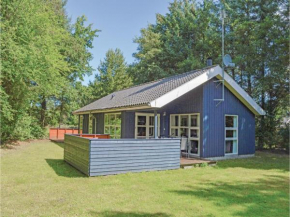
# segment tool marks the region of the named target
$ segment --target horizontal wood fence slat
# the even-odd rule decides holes
[[[84,138],[73,135],[65,135],[65,160],[70,164],[75,167],[88,176],[95,176],[116,174],[130,172],[136,172],[158,170],[178,169],[180,166],[180,139],[150,139],[146,140],[140,139],[102,139]]]

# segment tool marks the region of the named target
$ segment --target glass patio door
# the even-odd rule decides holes
[[[187,138],[188,142],[189,154],[199,156],[200,154],[200,118],[198,113],[194,113],[192,114],[171,114],[170,117],[170,136],[179,138],[183,137]]]
[[[153,138],[155,137],[154,132],[155,132],[154,121],[154,114],[150,113],[136,113],[135,118],[135,138],[140,139],[148,139]],[[157,123],[158,129],[158,137],[160,133],[160,117],[158,114],[158,125]]]

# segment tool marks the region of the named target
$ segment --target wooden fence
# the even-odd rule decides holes
[[[161,170],[176,169],[180,168],[180,140],[168,138],[164,139],[91,139],[78,137],[74,135],[65,135],[65,147],[64,151],[65,161],[78,169],[88,176],[95,176],[134,172],[157,170]]]

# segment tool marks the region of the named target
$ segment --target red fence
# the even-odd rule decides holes
[[[52,140],[64,140],[64,135],[67,134],[79,134],[78,129],[64,128],[50,128],[49,135],[49,139]]]
[[[78,129],[64,128],[50,128],[49,135],[49,139],[52,140],[64,140],[64,135],[67,134],[78,134],[76,135],[80,137],[91,138],[108,139],[110,138],[110,135],[108,134],[79,134]],[[80,133],[82,133],[81,131]]]

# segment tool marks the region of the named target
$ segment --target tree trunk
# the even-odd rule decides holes
[[[251,76],[248,71],[247,80],[247,92],[251,97],[252,95],[252,87]]]
[[[262,114],[260,121],[260,125],[258,141],[258,149],[261,150],[263,149],[264,144],[265,140],[264,137],[263,133],[264,135],[265,122],[265,118]],[[261,105],[262,109],[266,110],[265,109],[265,92],[262,87],[261,96]],[[263,64],[261,72],[261,78],[264,78],[265,74],[264,64]]]
[[[47,107],[46,100],[46,99],[43,95],[41,105],[41,112],[40,123],[42,127],[45,127],[46,123],[45,125],[45,116]]]
[[[62,121],[63,107],[63,95],[62,93],[61,100],[60,110],[59,121],[59,128],[60,128]]]

